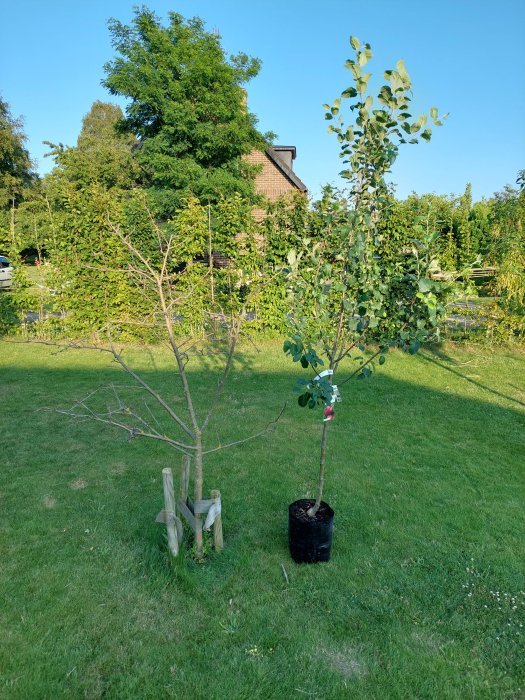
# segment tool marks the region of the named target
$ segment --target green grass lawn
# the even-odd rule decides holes
[[[525,543],[523,517],[525,501],[525,353],[446,347],[408,357],[395,352],[369,381],[347,383],[329,438],[326,498],[336,512],[332,561],[318,565],[294,565],[287,551],[287,504],[314,493],[321,422],[320,413],[298,408],[292,389],[301,370],[286,360],[276,343],[245,350],[209,437],[224,442],[263,427],[289,402],[273,435],[208,457],[205,488],[222,490],[225,551],[196,564],[186,540],[181,558],[169,564],[163,527],[154,520],[162,505],[162,467],[180,465],[178,454],[159,443],[127,439],[117,431],[89,422],[79,424],[47,408],[66,407],[98,385],[127,380],[105,355],[81,351],[58,353],[47,346],[0,343],[1,410],[0,433],[0,698],[27,700],[66,698],[178,699],[385,698],[492,699],[525,697]],[[162,353],[133,350],[135,362],[156,386],[179,403],[180,389]],[[191,370],[191,379],[202,398],[215,379],[215,365],[204,360]]]

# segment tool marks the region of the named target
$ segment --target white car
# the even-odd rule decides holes
[[[12,275],[13,269],[9,260],[5,257],[0,255],[0,289],[7,289],[11,288],[12,284]]]

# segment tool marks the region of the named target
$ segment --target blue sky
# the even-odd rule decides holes
[[[209,30],[217,28],[228,53],[244,51],[263,60],[262,72],[248,86],[249,108],[258,115],[260,130],[277,132],[277,143],[297,146],[296,172],[315,196],[324,183],[341,184],[338,175],[341,168],[336,138],[327,134],[322,103],[331,102],[352,82],[343,64],[351,55],[350,34],[370,43],[375,54],[369,68],[379,81],[384,69],[394,67],[397,60],[403,57],[413,82],[415,112],[434,106],[451,113],[444,127],[435,131],[432,143],[406,147],[399,157],[391,177],[401,198],[412,192],[461,193],[467,182],[472,182],[474,198],[488,197],[507,183],[514,183],[518,170],[525,169],[525,2],[521,0],[437,0],[397,2],[393,0],[214,0],[151,0],[145,4],[165,20],[169,11],[203,18]],[[100,84],[104,63],[114,56],[106,21],[112,16],[128,24],[132,17],[134,3],[123,0],[0,0],[2,39],[0,43],[0,94],[10,104],[13,115],[24,117],[29,150],[42,175],[53,166],[41,141],[75,145],[83,117],[95,100],[115,101]]]

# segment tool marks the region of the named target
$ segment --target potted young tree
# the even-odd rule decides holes
[[[327,561],[330,556],[334,512],[323,500],[328,435],[341,395],[341,387],[352,378],[367,378],[377,363],[383,365],[388,348],[395,346],[416,353],[422,342],[439,334],[438,322],[444,311],[445,287],[431,277],[436,262],[432,252],[433,237],[427,233],[394,256],[381,256],[382,244],[379,225],[390,200],[385,178],[397,156],[401,144],[418,142],[418,136],[427,141],[431,139],[431,129],[425,128],[428,118],[424,114],[415,120],[410,113],[410,79],[402,61],[384,74],[388,82],[379,89],[376,105],[373,97],[366,94],[370,74],[362,70],[372,56],[370,44],[362,46],[356,37],[349,39],[356,56],[344,64],[352,72],[354,85],[345,90],[332,106],[325,105],[325,118],[333,122],[328,129],[337,135],[346,168],[340,173],[350,184],[345,197],[333,195],[323,205],[325,232],[323,241],[304,240],[300,250],[291,250],[288,257],[290,285],[295,311],[290,320],[290,332],[283,351],[312,374],[298,382],[299,407],[321,408],[322,422],[319,477],[316,499],[299,499],[289,506],[289,544],[292,557],[297,562]],[[339,115],[342,99],[351,99],[350,111],[355,115],[354,124],[346,126]],[[442,125],[434,106],[429,112],[435,126]],[[340,365],[345,374],[343,380],[335,384]]]

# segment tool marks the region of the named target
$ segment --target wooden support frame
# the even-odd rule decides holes
[[[188,494],[190,466],[190,458],[184,454],[182,463],[179,500],[175,501],[172,470],[168,468],[162,469],[164,493],[164,510],[157,515],[156,521],[166,524],[168,539],[168,547],[172,556],[178,556],[180,542],[182,541],[183,531],[181,519],[177,515],[177,510],[184,518],[194,533],[203,529],[203,516],[207,516],[204,523],[204,529],[209,529],[213,524],[213,534],[215,551],[220,551],[224,548],[221,511],[222,507],[220,491],[215,489],[210,492],[210,498],[201,500],[193,503]]]

